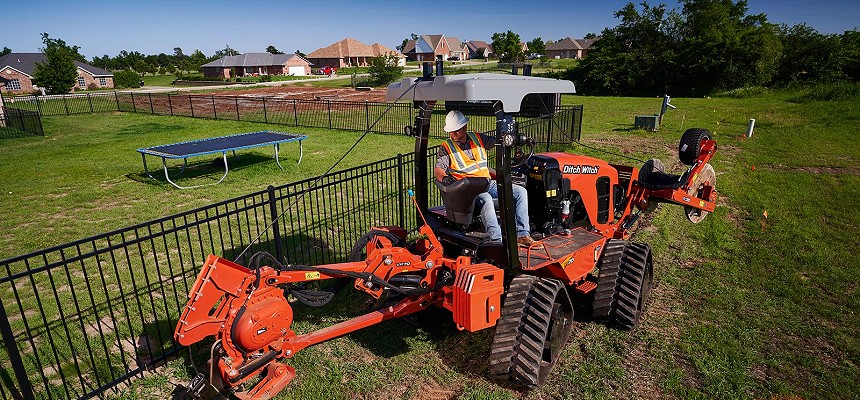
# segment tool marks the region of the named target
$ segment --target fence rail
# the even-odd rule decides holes
[[[0,399],[34,398],[51,399],[104,397],[111,395],[117,386],[166,360],[183,348],[172,341],[172,332],[203,259],[213,253],[244,264],[256,251],[266,251],[292,263],[331,263],[345,260],[354,242],[371,226],[396,225],[415,230],[417,217],[404,192],[414,183],[415,155],[399,155],[391,158],[322,176],[260,191],[185,212],[0,261]],[[225,118],[232,99],[234,117],[252,109],[263,110],[261,118],[279,117],[314,123],[322,121],[344,129],[332,110],[371,110],[372,104],[360,103],[347,109],[346,104],[235,98],[203,101],[187,96],[163,96],[164,104],[139,94],[115,94],[114,101],[122,110],[156,113],[186,111],[194,116],[209,115]],[[536,139],[541,146],[578,139],[582,110],[581,106],[559,109],[556,113],[520,122],[519,129]],[[299,114],[272,112],[278,108],[302,108],[310,110]],[[438,192],[430,190],[431,204],[441,204]],[[410,106],[394,105],[405,118]],[[483,117],[474,116],[474,125],[481,130]],[[374,111],[360,116],[373,122]],[[435,149],[427,155],[432,166]]]
[[[44,116],[68,115],[89,113],[119,111],[159,115],[269,123],[282,125],[319,128],[364,131],[386,134],[403,134],[405,126],[411,125],[415,114],[411,104],[359,101],[282,99],[268,97],[159,93],[119,92],[98,92],[94,93],[63,95],[10,97],[5,99],[6,105],[11,108],[39,113]],[[446,106],[442,102],[432,118],[442,121],[447,109],[458,108],[471,118],[470,127],[481,132],[495,129],[494,116],[487,105],[464,103]],[[581,106],[559,106],[539,103],[524,105],[520,115],[541,118],[569,109],[581,110]],[[578,137],[581,124],[568,125],[570,135],[550,137],[552,143],[568,143],[573,137]],[[431,134],[432,138],[446,138],[442,123],[433,121]]]
[[[35,135],[40,136],[44,136],[43,128],[40,116],[37,112],[4,107],[0,104],[0,138],[21,137],[31,136]]]

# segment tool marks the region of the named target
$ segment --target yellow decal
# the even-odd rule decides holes
[[[699,203],[699,207],[705,207],[705,203],[704,201],[700,201]]]
[[[691,182],[695,182],[698,175],[698,173],[697,173],[695,174],[694,174],[692,179]]]
[[[308,280],[320,279],[320,273],[318,272],[306,272],[305,275],[305,279]]]
[[[549,197],[554,197],[556,195],[556,191],[555,189],[553,190],[549,190],[546,192],[546,196]]]

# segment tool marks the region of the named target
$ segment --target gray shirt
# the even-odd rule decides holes
[[[434,167],[444,169],[447,173],[450,166],[450,159],[447,153],[442,146],[439,146],[437,153],[437,159]],[[484,145],[484,149],[490,150],[495,144],[496,140],[495,136],[491,136],[481,133],[477,133],[480,137]],[[475,160],[471,150],[471,146],[468,145],[468,140],[464,143],[454,142],[470,159]]]

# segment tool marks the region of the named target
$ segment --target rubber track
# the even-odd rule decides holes
[[[594,297],[592,318],[596,320],[604,321],[609,318],[612,308],[612,304],[616,294],[619,271],[622,263],[625,249],[627,245],[626,241],[618,239],[611,239],[607,241],[598,266],[599,270],[599,275]]]
[[[565,289],[560,281],[552,279],[544,279],[527,275],[520,275],[514,279],[510,285],[496,330],[490,353],[490,372],[497,380],[509,380],[515,383],[529,387],[535,387],[542,383],[553,365],[542,360],[545,344],[548,339],[547,335],[550,327],[552,307],[558,294]]]
[[[624,255],[617,276],[616,290],[609,317],[610,325],[623,330],[632,330],[636,325],[644,308],[644,303],[640,309],[640,298],[648,296],[650,289],[652,282],[653,276],[649,269],[648,261],[650,254],[650,248],[647,244],[635,243],[630,243],[625,248]],[[650,281],[645,282],[646,278]]]

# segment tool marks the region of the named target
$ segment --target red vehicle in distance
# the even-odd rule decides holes
[[[321,67],[318,71],[318,74],[323,75],[327,75],[331,76],[336,74],[337,70],[335,67],[327,66],[323,66],[325,67]]]

